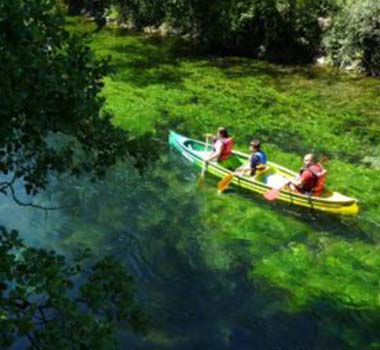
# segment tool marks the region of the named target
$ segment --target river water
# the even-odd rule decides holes
[[[317,350],[375,349],[380,346],[379,321],[380,283],[380,253],[373,237],[380,232],[376,219],[363,225],[361,216],[350,218],[315,213],[285,204],[268,204],[260,196],[234,189],[218,196],[216,189],[217,180],[206,175],[206,182],[201,190],[196,185],[199,172],[171,150],[167,154],[142,176],[128,163],[119,164],[112,169],[104,180],[94,183],[86,179],[75,179],[65,176],[53,179],[47,190],[33,200],[39,204],[68,206],[72,208],[49,212],[17,205],[12,200],[3,198],[0,210],[1,224],[10,229],[17,229],[28,243],[69,254],[78,248],[90,248],[95,256],[111,254],[123,263],[129,273],[135,277],[138,299],[149,320],[148,336],[142,337],[126,333],[121,338],[121,349],[196,349]]]

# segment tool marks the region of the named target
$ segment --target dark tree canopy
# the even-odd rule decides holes
[[[70,35],[64,28],[64,18],[55,0],[16,0],[12,1],[0,0],[0,121],[0,174],[6,175],[0,183],[0,191],[6,192],[17,179],[22,180],[28,193],[34,193],[46,184],[49,171],[67,171],[77,174],[87,170],[95,176],[102,175],[117,158],[136,151],[134,144],[128,149],[127,134],[111,124],[109,115],[100,113],[104,100],[98,95],[103,85],[102,78],[108,71],[107,62],[97,60],[82,38]]]
[[[64,28],[64,17],[55,0],[0,0],[0,192],[13,195],[16,200],[13,184],[17,181],[22,181],[27,193],[33,195],[47,184],[49,172],[68,172],[73,174],[90,173],[94,178],[102,175],[117,159],[130,155],[137,159],[137,164],[143,165],[143,142],[138,139],[131,140],[126,132],[112,125],[110,116],[101,112],[104,100],[98,95],[103,85],[102,79],[109,70],[105,60],[97,60],[82,38],[70,35]],[[133,281],[125,272],[125,268],[110,258],[105,258],[87,268],[83,268],[82,257],[69,264],[63,256],[45,250],[28,247],[20,240],[17,232],[0,227],[0,349],[12,348],[17,341],[17,348],[40,349],[110,349],[115,332],[122,326],[142,330],[141,313],[134,301]]]
[[[207,0],[106,0],[102,1],[82,0],[64,0],[70,9],[79,12],[91,14],[99,24],[99,28],[105,24],[105,18],[110,12],[120,20],[132,25],[138,29],[148,26],[159,26],[164,23],[175,33],[186,35],[213,53],[246,55],[271,60],[291,63],[312,61],[316,56],[323,54],[329,57],[334,65],[346,66],[357,62],[367,75],[380,76],[379,21],[379,0]]]
[[[291,0],[175,0],[108,0],[101,2],[101,6],[94,6],[94,2],[89,1],[84,3],[84,12],[94,13],[97,19],[101,15],[107,15],[107,9],[112,7],[119,15],[120,19],[132,24],[138,29],[147,26],[158,26],[163,23],[167,23],[178,33],[190,35],[203,45],[214,52],[252,55],[274,60],[289,61],[311,60],[315,54],[319,46],[321,38],[321,29],[318,23],[318,17],[323,15],[335,0],[307,0],[303,1]],[[71,8],[73,0],[66,0]]]

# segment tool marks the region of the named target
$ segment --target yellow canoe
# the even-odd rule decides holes
[[[300,206],[331,213],[350,215],[355,215],[359,212],[358,201],[354,198],[352,198],[333,191],[326,191],[321,197],[310,196],[292,192],[288,190],[281,190],[277,200]],[[263,195],[281,181],[286,182],[286,180],[292,179],[298,174],[282,166],[272,162],[268,162],[269,171],[252,176],[241,175],[233,177],[232,184]],[[206,151],[204,142],[198,141],[181,135],[172,131],[169,133],[169,144],[178,151],[188,160],[199,167],[203,167],[205,156],[211,151],[210,145]],[[210,162],[207,167],[207,172],[219,178],[222,178],[233,172],[223,167],[218,163]],[[236,151],[232,152],[238,157],[242,164],[246,163],[250,155]]]

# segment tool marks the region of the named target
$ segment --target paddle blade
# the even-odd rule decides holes
[[[227,174],[220,182],[219,180],[218,187],[218,191],[221,192],[222,192],[227,189],[230,184],[232,181],[234,177],[234,174]]]
[[[268,200],[268,201],[272,201],[276,200],[279,196],[280,194],[280,190],[278,189],[272,189],[263,194],[264,198]]]

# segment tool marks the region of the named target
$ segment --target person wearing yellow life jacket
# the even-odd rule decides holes
[[[215,138],[213,135],[207,134],[206,137],[213,138],[212,142],[213,147],[212,151],[206,160],[206,163],[216,160],[219,163],[224,167],[231,170],[235,169],[236,167],[240,165],[240,162],[234,154],[232,153],[234,145],[234,141],[232,137],[230,137],[228,132],[225,127],[220,127],[217,132],[217,136]]]
[[[307,154],[304,158],[304,166],[300,169],[300,173],[298,178],[290,182],[289,186],[291,190],[296,191],[303,194],[307,194],[315,196],[320,196],[324,189],[326,177],[327,170],[324,169],[321,164],[314,163],[314,158],[313,154]]]

